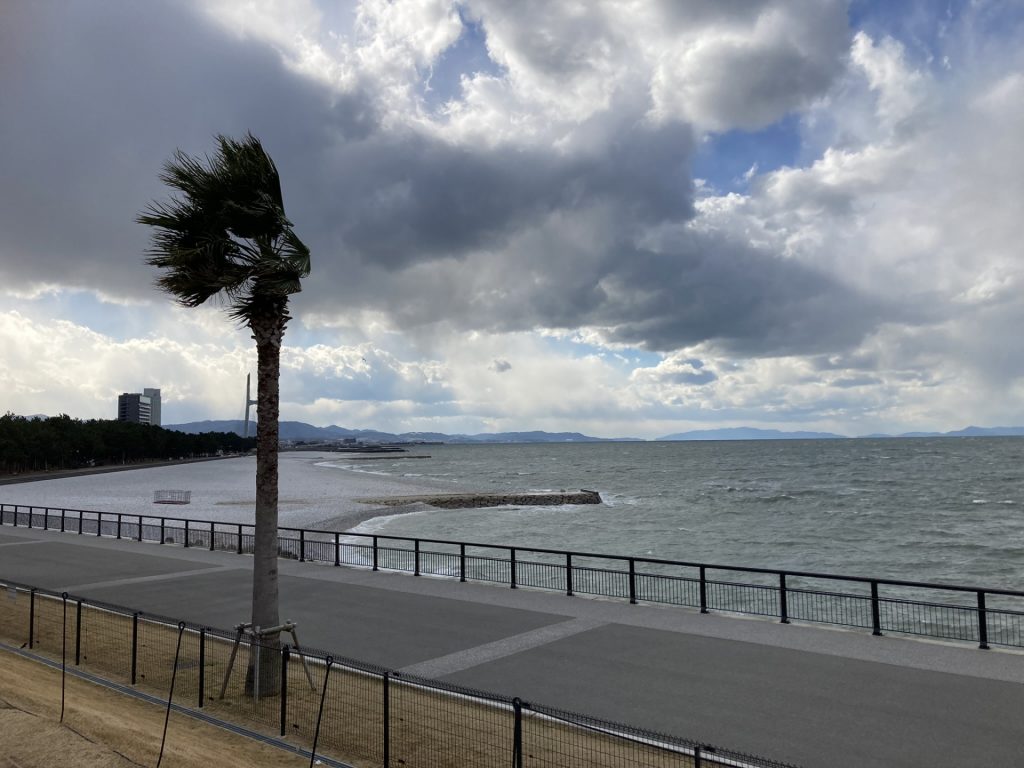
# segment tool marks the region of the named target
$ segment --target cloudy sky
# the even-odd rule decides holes
[[[245,374],[256,369],[253,342],[218,309],[181,310],[153,288],[154,271],[143,263],[148,234],[133,218],[149,201],[167,196],[156,175],[174,150],[209,153],[215,134],[258,134],[281,169],[287,212],[313,253],[313,273],[297,296],[282,358],[282,419],[393,431],[577,430],[601,436],[651,437],[687,429],[743,425],[846,433],[1024,423],[1024,4],[1019,0],[877,0],[170,0],[13,0],[0,13],[0,411],[112,418],[118,392],[162,387],[165,423],[242,416]]]

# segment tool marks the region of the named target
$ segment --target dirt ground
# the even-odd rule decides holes
[[[0,650],[0,768],[48,768],[71,765],[81,768],[130,768],[156,765],[164,720],[164,709],[68,676],[64,725],[60,724],[60,671]],[[162,766],[181,768],[207,765],[228,768],[306,766],[308,760],[172,712]]]

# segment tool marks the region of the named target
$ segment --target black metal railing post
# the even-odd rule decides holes
[[[420,540],[416,539],[414,542],[414,576],[420,576]]]
[[[299,559],[301,563],[305,561],[305,529],[299,529],[299,543],[300,555]]]
[[[62,508],[61,510],[60,531],[65,533],[66,519],[66,510]]]
[[[238,524],[237,529],[237,548],[236,552],[239,556],[243,553],[243,528],[242,524]]]
[[[30,593],[29,629],[28,642],[28,648],[32,650],[34,643],[34,632],[35,610],[35,602],[36,588],[31,588]]]
[[[704,614],[708,614],[707,587],[706,569],[705,566],[699,566],[699,591],[700,613]]]
[[[780,623],[789,624],[786,576],[785,572],[779,572],[779,597],[780,619]]]
[[[384,768],[390,768],[390,673],[386,671],[383,674],[383,680],[382,684],[383,690],[382,694],[383,698],[383,764]]]
[[[565,567],[566,571],[566,592],[567,596],[574,596],[572,552],[566,552],[566,563]]]
[[[522,702],[517,696],[512,700],[514,716],[513,741],[512,755],[513,759],[513,768],[523,768],[522,731]]]
[[[184,548],[189,548],[189,520],[185,518],[184,523]]]
[[[204,707],[205,689],[205,675],[206,653],[206,627],[201,627],[199,633],[199,660],[198,679],[198,708]]]
[[[979,639],[979,649],[989,650],[988,639],[987,616],[985,592],[980,590],[977,593],[977,606]]]
[[[878,582],[873,580],[871,583],[871,601],[872,623],[872,634],[875,636],[881,636],[880,603],[879,604]]]
[[[130,665],[130,677],[131,685],[136,685],[137,673],[138,641],[138,634],[139,612],[134,612],[132,616],[131,656]]]
[[[75,650],[75,664],[76,666],[80,665],[81,651],[82,621],[82,602],[80,598],[76,602],[76,627]]]
[[[97,511],[97,537],[100,537],[102,534],[102,513]]]
[[[515,589],[517,588],[517,569],[516,550],[514,547],[510,549],[510,588]]]
[[[289,646],[286,644],[281,647],[282,656],[281,663],[281,680],[280,685],[281,689],[280,702],[280,736],[285,737],[287,730],[287,710],[288,688],[288,669],[291,651]]]
[[[461,542],[460,547],[460,566],[459,564],[460,582],[466,582],[466,551],[465,544]]]
[[[210,543],[209,550],[214,552],[215,548],[215,527],[216,523],[211,521],[210,526]]]
[[[33,508],[30,506],[28,509],[28,523],[27,527],[32,530],[33,526]]]
[[[703,763],[702,763],[701,746],[695,746],[693,752],[693,768],[702,768]]]
[[[138,517],[138,542],[142,543],[144,539],[143,534],[143,518],[140,514]]]
[[[161,545],[165,543],[165,518],[161,517],[160,520],[160,540],[159,542]]]
[[[378,537],[374,534],[372,541],[372,557],[373,561],[372,570],[377,572],[379,568],[379,552]]]
[[[43,526],[44,530],[49,530],[48,522],[49,516],[49,509],[47,506],[44,510],[44,515]]]
[[[334,537],[334,566],[339,567],[340,565],[340,533],[335,532]]]
[[[636,578],[635,559],[630,557],[628,562],[629,566],[629,582],[628,587],[630,604],[637,604],[636,589]]]
[[[121,539],[122,525],[122,514],[118,512],[116,520],[116,537],[119,541]]]

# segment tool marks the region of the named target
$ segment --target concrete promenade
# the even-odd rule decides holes
[[[869,766],[990,767],[1024,765],[1024,654],[837,630],[699,613],[681,608],[629,604],[614,601],[280,560],[282,617],[297,622],[301,642],[352,658],[695,739],[812,768],[865,768]],[[0,577],[223,628],[249,619],[251,559],[227,553],[7,527],[0,528]]]

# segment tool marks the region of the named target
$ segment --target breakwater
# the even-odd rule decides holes
[[[582,489],[577,491],[481,493],[449,493],[427,494],[354,499],[360,503],[381,506],[403,506],[419,503],[443,509],[477,508],[503,506],[552,506],[572,504],[598,504],[602,502],[600,494],[596,491]]]

